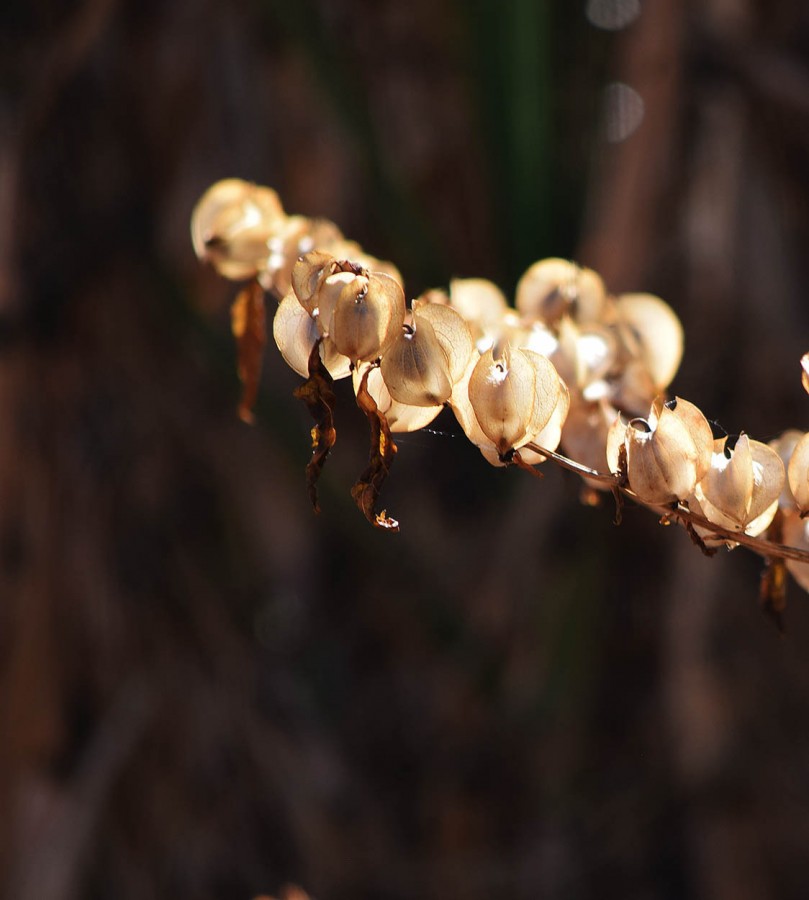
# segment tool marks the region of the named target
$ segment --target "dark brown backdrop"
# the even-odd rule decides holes
[[[0,884],[13,900],[237,900],[296,881],[321,900],[537,898],[804,898],[809,884],[809,616],[805,595],[792,591],[783,641],[756,608],[758,561],[740,552],[705,561],[683,535],[632,509],[617,530],[610,510],[578,507],[576,482],[553,470],[541,485],[516,472],[491,469],[444,418],[438,431],[404,437],[384,502],[404,525],[399,537],[372,532],[353,508],[347,490],[366,459],[364,423],[341,386],[338,445],[322,482],[323,515],[313,518],[302,483],[310,423],[290,394],[298,379],[270,352],[255,429],[240,424],[227,307],[235,289],[195,263],[186,224],[195,198],[215,179],[233,174],[276,186],[290,211],[332,216],[350,236],[401,266],[411,295],[456,275],[493,277],[508,291],[533,258],[566,254],[601,269],[612,288],[656,290],[673,304],[687,328],[686,359],[674,387],[732,430],[747,429],[761,440],[809,421],[796,363],[809,342],[806,288],[809,265],[809,12],[801,0],[646,0],[635,23],[614,34],[593,27],[582,2],[337,0],[10,1],[0,15]],[[604,141],[603,89],[617,80],[633,86],[646,104],[641,127],[621,144]]]

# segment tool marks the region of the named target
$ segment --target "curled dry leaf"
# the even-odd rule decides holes
[[[357,403],[368,419],[370,427],[371,441],[369,461],[368,465],[352,488],[351,493],[358,507],[365,516],[375,527],[394,532],[399,532],[399,524],[395,519],[388,517],[384,509],[380,514],[375,511],[381,488],[390,471],[397,449],[392,437],[385,415],[379,411],[376,402],[367,390],[368,370],[362,377],[357,394]]]
[[[428,425],[439,415],[443,408],[443,404],[427,407],[413,406],[398,402],[392,398],[384,380],[379,366],[372,363],[364,363],[354,368],[353,383],[355,395],[358,394],[363,378],[367,373],[367,389],[377,406],[379,411],[384,414],[392,432],[399,433],[416,431]]]
[[[260,284],[254,280],[244,287],[238,294],[231,307],[231,321],[232,331],[237,342],[238,362],[238,373],[242,386],[242,395],[238,410],[239,417],[249,425],[254,421],[253,410],[256,401],[266,339],[264,292]]]
[[[320,356],[319,340],[314,346],[309,356],[309,374],[305,383],[297,388],[293,393],[296,398],[305,402],[315,423],[311,431],[312,445],[312,457],[306,468],[306,477],[309,496],[316,514],[320,512],[317,491],[317,483],[327,458],[336,441],[336,433],[333,413],[336,401],[332,387],[333,381]]]

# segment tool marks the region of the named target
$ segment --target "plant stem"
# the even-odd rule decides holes
[[[672,506],[663,506],[646,502],[641,499],[624,483],[620,475],[599,472],[553,451],[547,450],[534,443],[527,443],[526,448],[544,456],[561,467],[612,489],[616,489],[639,505],[643,506],[669,520],[677,520],[683,524],[687,522],[709,531],[707,538],[728,541],[744,546],[766,558],[781,558],[809,564],[809,551],[722,528],[690,510],[681,501]]]

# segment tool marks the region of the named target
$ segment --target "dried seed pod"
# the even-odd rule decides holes
[[[419,407],[401,403],[392,398],[383,378],[379,367],[369,363],[362,363],[353,370],[353,383],[355,394],[358,392],[364,373],[368,370],[367,390],[377,405],[380,412],[384,414],[392,432],[399,433],[416,431],[430,424],[443,409],[443,404],[427,407]]]
[[[789,487],[802,517],[809,512],[809,434],[804,434],[796,443],[790,457],[787,472]]]
[[[450,378],[453,385],[462,378],[474,349],[474,344],[469,326],[455,309],[447,305],[433,301],[425,294],[422,299],[412,301],[413,316],[430,323],[437,339],[446,353],[449,364]]]
[[[726,437],[714,442],[710,468],[696,486],[694,494],[705,518],[727,530],[744,532],[753,536],[761,534],[770,524],[778,507],[778,500],[785,481],[784,467],[777,453],[765,444],[750,439],[743,433],[734,443]]]
[[[309,376],[308,361],[316,340],[321,337],[320,356],[333,379],[337,380],[346,377],[350,374],[350,362],[348,358],[338,353],[329,337],[322,337],[315,321],[300,304],[291,290],[279,304],[273,322],[273,336],[284,359],[293,370],[304,377]]]
[[[317,249],[329,252],[331,248],[343,240],[342,232],[334,223],[326,219],[312,219],[301,216],[289,216],[271,237],[268,243],[270,253],[265,266],[259,277],[266,290],[270,290],[283,297],[290,288],[292,271],[297,260],[300,256]]]
[[[530,351],[515,349],[506,346],[501,356],[496,360],[490,350],[481,356],[470,376],[468,394],[474,415],[481,429],[501,456],[529,441],[547,425],[557,405],[562,388],[558,374],[548,359]]]
[[[579,401],[572,403],[562,431],[561,443],[566,454],[584,465],[599,472],[603,472],[608,466],[606,449],[609,430],[618,417],[618,411],[605,400],[594,402],[585,402]],[[590,481],[587,483],[600,489],[606,489],[598,482]]]
[[[783,542],[789,546],[809,552],[809,519],[801,518],[796,514],[785,516],[783,522]],[[803,563],[787,558],[786,563],[787,569],[795,580],[804,590],[809,591],[809,563]]]
[[[678,317],[664,301],[654,295],[642,293],[622,294],[615,301],[616,324],[618,332],[630,356],[642,363],[649,374],[656,394],[663,391],[673,379],[679,367],[683,352],[683,329]]]
[[[310,315],[314,317],[317,306],[316,296],[321,285],[334,270],[335,258],[331,253],[320,250],[315,250],[302,255],[295,261],[291,273],[291,287],[300,304]]]
[[[479,352],[484,352],[492,347],[501,336],[503,329],[503,320],[508,310],[506,299],[498,287],[491,282],[484,279],[454,279],[450,285],[450,303],[467,323]]]
[[[232,178],[220,181],[211,186],[198,201],[192,213],[191,230],[193,246],[198,257],[211,263],[221,276],[233,280],[241,280],[253,277],[263,268],[270,254],[268,242],[278,228],[282,226],[286,218],[277,193],[269,188]]]
[[[571,403],[570,394],[564,382],[560,380],[558,398],[550,417],[544,427],[537,433],[529,436],[527,443],[534,443],[546,450],[555,451],[559,445],[562,434],[562,430],[569,412]],[[532,450],[524,448],[519,451],[524,462],[530,465],[537,465],[547,460],[545,456]]]
[[[558,348],[552,357],[552,361],[562,377],[570,387],[588,401],[597,400],[608,395],[610,391],[610,385],[604,380],[615,364],[618,348],[615,336],[605,327],[595,324],[581,328],[570,319],[565,317],[558,324]]]
[[[702,413],[692,404],[679,397],[667,403],[656,402],[652,407],[648,419],[636,418],[627,423],[618,417],[611,427],[607,439],[607,459],[611,472],[619,471],[620,446],[625,448],[628,480],[631,488],[643,502],[663,504],[687,498],[711,465],[712,435],[710,426]]]
[[[779,506],[784,513],[797,512],[797,503],[790,487],[789,468],[790,460],[797,445],[806,434],[798,429],[788,429],[776,438],[768,442],[769,446],[778,454],[787,472],[787,478],[779,500]]]
[[[405,314],[405,303],[403,289],[395,280],[381,273],[370,273],[366,275],[352,275],[348,273],[340,273],[327,278],[319,292],[319,297],[332,279],[348,276],[337,297],[328,330],[337,350],[353,362],[374,360],[380,356],[401,331]],[[321,327],[326,326],[321,305]]]
[[[554,328],[565,315],[580,324],[599,320],[605,301],[606,293],[603,281],[597,273],[590,269],[580,267],[574,263],[563,259],[551,258],[536,262],[524,273],[517,285],[515,305],[520,314],[529,319],[539,319]]]
[[[452,379],[448,355],[438,338],[428,318],[414,311],[411,326],[405,325],[400,333],[391,343],[381,361],[381,374],[392,398],[402,403],[415,406],[426,407],[439,405],[449,399],[452,391]]]

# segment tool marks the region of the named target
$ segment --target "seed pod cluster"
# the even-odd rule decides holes
[[[306,402],[323,414],[317,428],[332,441],[330,380],[351,376],[358,402],[372,424],[372,457],[355,491],[367,516],[378,524],[393,522],[375,511],[376,494],[396,452],[390,432],[413,431],[427,426],[445,407],[451,408],[467,437],[492,465],[537,465],[550,457],[580,472],[593,488],[613,487],[687,525],[693,538],[704,546],[744,543],[763,536],[778,557],[781,543],[809,552],[809,433],[788,431],[767,446],[744,435],[715,439],[707,418],[692,402],[664,395],[678,370],[683,350],[683,331],[677,316],[661,298],[641,292],[611,296],[598,273],[560,258],[534,262],[519,280],[513,307],[495,285],[483,279],[455,279],[447,291],[429,290],[407,306],[402,279],[395,266],[368,255],[329,221],[286,214],[274,190],[237,179],[226,179],[207,190],[194,209],[191,226],[193,249],[227,279],[256,282],[280,300],[273,320],[273,336],[286,362],[307,380]],[[788,570],[809,591],[809,564],[787,559]],[[251,322],[263,347],[263,304]],[[809,353],[801,360],[803,385],[809,393]],[[552,453],[560,446],[572,459],[564,460]],[[321,466],[331,444],[325,444],[317,465]]]
[[[401,283],[401,277],[395,266],[363,253],[359,245],[345,238],[337,225],[326,219],[286,214],[276,192],[269,188],[236,178],[229,178],[217,182],[204,193],[195,206],[191,218],[191,232],[193,247],[199,259],[212,265],[220,275],[230,280],[240,281],[257,277],[264,288],[281,298],[290,290],[292,269],[298,257],[315,249],[329,251],[334,257],[350,258],[358,264],[390,276]]]
[[[609,295],[598,273],[562,259],[546,259],[533,264],[520,279],[516,291],[515,308],[509,307],[503,294],[491,283],[481,279],[455,280],[450,287],[450,302],[468,321],[480,353],[509,344],[512,348],[532,350],[549,358],[569,391],[569,410],[562,429],[561,446],[594,468],[601,469],[606,465],[606,433],[620,410],[631,418],[645,415],[652,401],[667,389],[678,368],[683,348],[683,331],[675,314],[665,302],[650,294]]]

